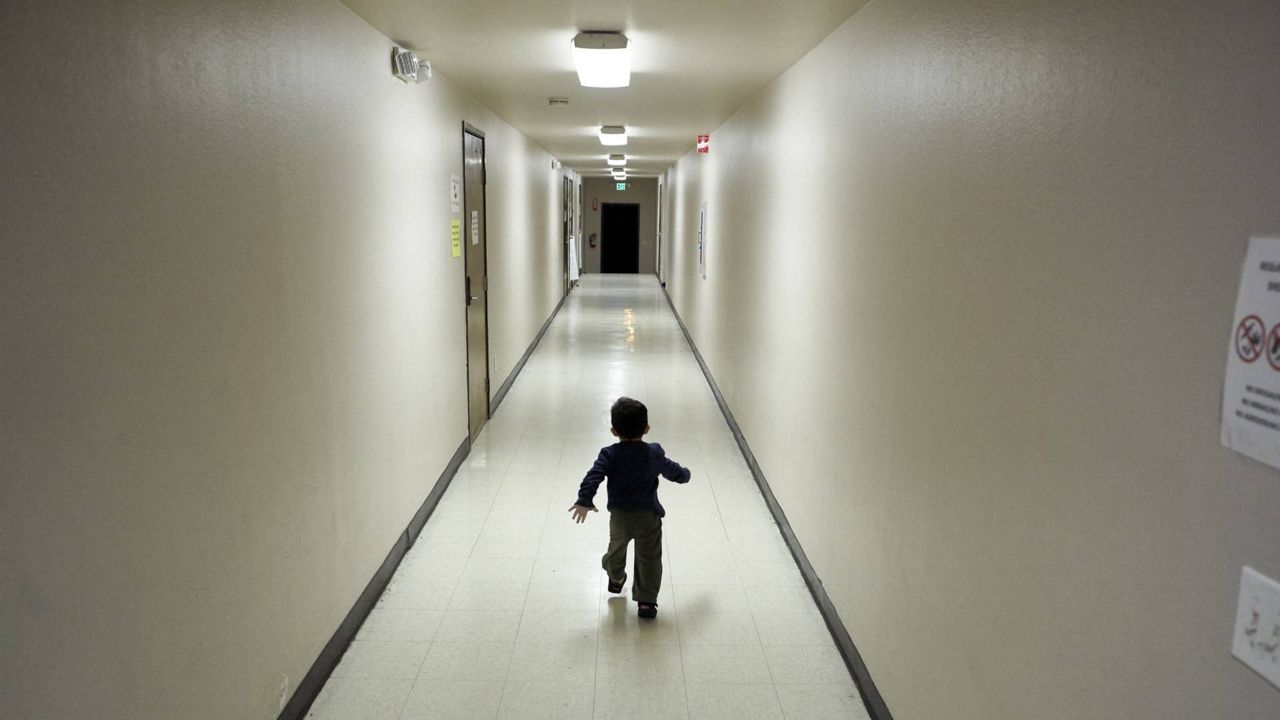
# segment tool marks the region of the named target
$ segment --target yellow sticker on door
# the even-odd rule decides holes
[[[461,219],[453,219],[450,221],[451,249],[451,257],[456,258],[461,256]]]

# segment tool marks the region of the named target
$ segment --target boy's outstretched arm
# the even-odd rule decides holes
[[[607,475],[607,459],[605,451],[602,449],[595,462],[582,481],[576,502],[569,509],[575,523],[581,523],[585,521],[588,512],[595,512],[599,510],[594,506],[593,499],[598,487]]]
[[[661,475],[671,481],[678,483],[688,483],[691,477],[691,471],[672,460],[665,455],[665,451],[660,445],[654,444],[659,452],[659,471]]]

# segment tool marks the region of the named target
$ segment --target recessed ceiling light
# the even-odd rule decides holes
[[[607,157],[608,166],[625,166],[627,159],[625,154],[612,154]]]
[[[580,83],[584,87],[615,88],[628,86],[630,82],[630,69],[629,42],[624,34],[612,32],[582,32],[572,39],[572,53]]]
[[[625,146],[627,143],[627,136],[625,126],[602,126],[599,131],[599,138],[602,145],[609,146]]]

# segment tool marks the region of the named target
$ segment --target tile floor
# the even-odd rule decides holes
[[[308,715],[316,720],[547,719],[867,719],[858,694],[654,277],[588,275],[571,295],[455,479]],[[567,515],[582,477],[609,436],[608,407],[621,394],[647,403],[653,440],[694,473],[687,486],[663,482],[665,572],[656,621],[638,621],[628,587],[621,596],[609,595],[599,561],[606,545],[608,520],[604,511],[575,526]],[[603,484],[596,504],[605,507]]]

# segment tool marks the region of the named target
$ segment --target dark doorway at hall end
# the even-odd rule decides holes
[[[640,261],[639,229],[640,223],[640,208],[639,204],[615,203],[604,203],[601,209],[601,257],[600,272],[605,273],[639,273]]]

